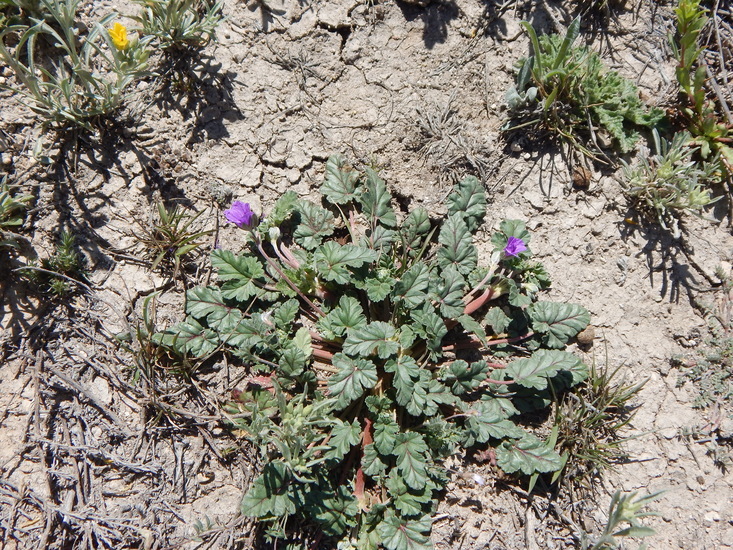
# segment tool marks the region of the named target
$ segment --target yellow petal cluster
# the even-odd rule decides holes
[[[127,36],[127,30],[125,26],[118,22],[115,22],[112,28],[108,30],[111,39],[113,44],[116,48],[120,50],[124,50],[128,48],[130,44],[130,42]]]

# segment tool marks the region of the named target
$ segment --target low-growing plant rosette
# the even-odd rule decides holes
[[[182,353],[203,357],[222,349],[250,372],[246,386],[236,391],[225,407],[233,426],[259,447],[265,466],[242,501],[242,513],[266,523],[266,536],[321,547],[399,550],[430,548],[430,529],[437,498],[449,479],[440,460],[469,448],[487,449],[504,473],[528,475],[558,471],[565,461],[548,443],[522,426],[521,413],[549,406],[554,397],[585,380],[588,367],[563,347],[589,323],[589,313],[579,305],[541,301],[538,296],[550,283],[543,266],[532,259],[529,233],[521,221],[505,220],[491,240],[494,249],[487,266],[482,266],[473,239],[483,222],[487,206],[482,184],[471,176],[461,181],[447,198],[447,217],[436,221],[420,206],[403,214],[395,211],[385,182],[370,167],[358,172],[338,156],[326,163],[326,178],[321,187],[323,206],[286,192],[262,221],[253,224],[242,203],[231,208],[226,218],[243,229],[244,252],[213,250],[212,261],[219,283],[187,291],[187,320],[157,336],[157,341]]]

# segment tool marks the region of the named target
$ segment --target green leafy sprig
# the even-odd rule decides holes
[[[605,67],[599,55],[585,47],[575,45],[580,32],[580,18],[575,18],[564,35],[538,35],[528,22],[521,22],[532,43],[532,55],[520,60],[516,84],[506,94],[511,119],[505,126],[506,131],[532,126],[547,130],[558,135],[590,157],[596,158],[603,153],[603,149],[616,149],[623,153],[631,151],[639,137],[637,129],[654,127],[663,117],[663,112],[656,108],[648,110],[640,99],[637,87],[616,72]]]

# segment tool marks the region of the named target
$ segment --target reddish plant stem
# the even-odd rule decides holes
[[[257,246],[258,250],[268,263],[293,290],[321,317],[325,316],[324,312],[304,294],[300,290],[283,272],[280,268],[267,254],[262,246],[261,242],[257,241]]]
[[[300,264],[287,246],[281,243],[279,245],[283,255],[289,260],[289,264],[295,269],[300,269]]]
[[[514,380],[509,380],[503,381],[495,380],[487,377],[486,382],[487,382],[491,384],[504,385],[510,385],[516,383],[516,381]]]
[[[481,295],[467,304],[464,309],[464,314],[470,315],[485,305],[489,301],[491,300],[494,294],[494,290],[491,288],[487,288]]]
[[[365,475],[361,463],[356,473],[354,488],[354,495],[357,499],[358,502],[363,504],[365,499]],[[373,437],[371,433],[372,427],[372,423],[371,419],[367,418],[365,420],[365,426],[362,432],[362,444],[360,461],[363,456],[363,451],[365,447],[373,442]]]
[[[312,345],[313,352],[313,356],[317,358],[325,361],[331,364],[334,354],[324,349]]]
[[[273,249],[278,257],[283,263],[289,267],[296,269],[300,266],[296,263],[298,262],[293,263],[290,258],[286,257],[280,250],[276,242],[271,242]]]
[[[488,341],[487,344],[489,346],[493,346],[519,342],[530,338],[536,334],[532,331],[531,331],[523,335],[517,337],[492,340]]]
[[[460,349],[480,348],[484,345],[480,341],[472,337],[466,340],[443,346],[443,351],[454,351]],[[490,340],[485,344],[487,346],[493,346],[519,342],[525,340],[534,336],[535,332],[530,332],[521,336],[509,338]],[[497,368],[503,368],[503,366],[498,366]]]

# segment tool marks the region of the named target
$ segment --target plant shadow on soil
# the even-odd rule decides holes
[[[198,49],[185,49],[164,54],[160,71],[168,85],[157,86],[154,103],[164,115],[173,110],[178,111],[184,120],[194,117],[193,131],[187,142],[188,146],[208,140],[219,140],[230,136],[224,121],[231,122],[243,120],[244,116],[233,98],[233,87],[237,74],[231,71],[223,72],[221,63],[216,61],[214,57]]]
[[[418,19],[422,20],[424,26],[423,31],[423,40],[426,48],[430,50],[439,44],[445,43],[448,38],[448,29],[451,22],[459,17],[460,13],[460,7],[452,0],[440,1],[442,2],[428,3],[425,7],[402,1],[398,1],[397,3],[408,23]]]

